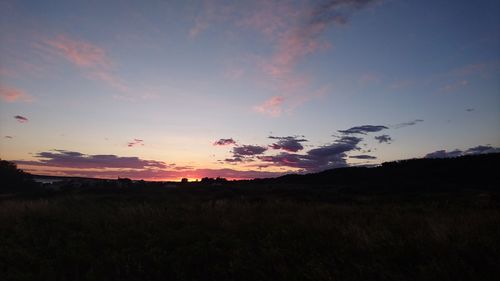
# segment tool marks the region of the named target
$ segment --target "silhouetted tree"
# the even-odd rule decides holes
[[[182,178],[181,181],[181,183],[188,183],[188,179],[186,178]]]
[[[117,182],[120,187],[130,187],[132,184],[133,183],[131,179],[127,178],[118,178]]]
[[[201,179],[201,183],[206,184],[212,184],[210,185],[217,184],[221,184],[227,182],[227,180],[226,178],[218,177],[214,179],[214,178],[205,177]]]
[[[16,164],[4,160],[0,160],[0,193],[20,192],[27,191],[31,191],[35,190],[38,185],[34,181],[32,175],[25,172],[17,168]]]

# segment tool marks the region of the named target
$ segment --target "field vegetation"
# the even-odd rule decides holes
[[[346,184],[322,185],[273,181],[250,181],[246,182],[228,182],[221,185],[181,185],[168,188],[140,183],[124,187],[112,186],[15,193],[4,193],[0,198],[0,280],[496,280],[500,274],[500,193],[492,187],[484,188],[468,184],[455,190],[425,187],[421,191],[402,188],[400,192],[383,188],[369,190]]]

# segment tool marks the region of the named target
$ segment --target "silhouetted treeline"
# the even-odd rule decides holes
[[[302,175],[293,174],[271,179],[259,179],[254,181],[260,183],[268,183],[320,185],[329,185],[354,186],[358,188],[380,188],[393,190],[398,189],[435,190],[446,190],[458,187],[487,189],[491,189],[500,186],[500,153],[464,156],[455,158],[435,159],[415,159],[386,162],[376,167],[350,167],[328,170],[321,172]]]
[[[185,181],[179,186],[196,188],[200,187],[217,186],[235,187],[242,186],[255,187],[278,186],[288,186],[306,188],[317,186],[337,188],[341,190],[350,191],[448,191],[459,189],[470,189],[495,190],[500,184],[500,153],[465,156],[456,158],[436,159],[413,159],[388,162],[376,167],[351,167],[328,170],[321,172],[301,175],[297,174],[290,174],[276,178],[258,179],[247,181],[228,181],[224,178],[210,178],[206,177],[196,182],[189,182]],[[0,177],[1,185],[0,193],[6,193],[21,192],[37,190],[41,187],[45,190],[97,190],[134,189],[145,187],[177,187],[177,183],[136,181],[126,178],[120,178],[113,180],[82,178],[62,178],[59,182],[41,185],[33,181],[33,176],[17,168],[15,164],[7,161],[1,161]]]

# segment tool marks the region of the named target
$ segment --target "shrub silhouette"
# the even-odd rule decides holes
[[[0,193],[5,193],[20,192],[31,191],[35,190],[38,185],[34,181],[32,175],[21,170],[17,168],[16,164],[5,160],[0,160]]]

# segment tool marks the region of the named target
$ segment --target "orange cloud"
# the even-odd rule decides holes
[[[30,102],[34,99],[29,95],[24,92],[24,91],[14,88],[0,85],[0,95],[1,99],[7,102]]]

